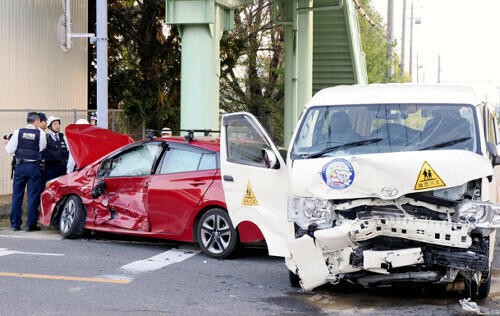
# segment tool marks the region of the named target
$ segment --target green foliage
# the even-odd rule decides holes
[[[396,46],[396,43],[391,44],[387,42],[385,30],[386,28],[380,15],[373,7],[370,0],[359,0],[364,11],[376,23],[375,27],[372,27],[362,16],[358,14],[359,25],[362,43],[362,48],[365,56],[368,78],[369,83],[407,82],[409,82],[409,77],[407,74],[401,75],[401,71],[399,65],[400,58],[395,52],[392,59],[387,56],[387,52],[390,45]],[[388,71],[392,63],[394,67],[394,77],[388,77]]]
[[[180,120],[180,41],[176,27],[168,28],[164,33],[164,24],[165,0],[108,0],[109,66],[109,108],[124,108],[130,122],[134,126],[138,126],[144,121],[149,128],[159,128],[167,126],[177,130]]]
[[[282,27],[277,27],[272,20],[272,13],[271,0],[255,0],[253,5],[244,7],[235,11],[235,27],[233,31],[225,33],[221,41],[221,65],[220,108],[228,112],[247,111],[257,116],[272,135],[275,142],[279,144],[283,143],[284,107],[284,31]]]

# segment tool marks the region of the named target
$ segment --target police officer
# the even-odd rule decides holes
[[[45,134],[42,130],[38,128],[40,124],[40,117],[38,113],[34,112],[29,112],[27,118],[27,126],[14,131],[11,138],[6,145],[6,152],[9,154],[15,154],[15,169],[13,183],[12,205],[10,219],[13,230],[19,231],[22,223],[22,204],[26,185],[28,196],[28,215],[26,225],[26,231],[33,231],[41,229],[37,225],[36,214],[40,202],[41,186],[41,151],[45,149],[46,145],[46,139]]]
[[[38,112],[40,119],[40,124],[39,128],[43,130],[45,132],[46,132],[47,124],[47,119],[46,115],[42,112]]]
[[[91,125],[97,126],[97,114],[96,112],[92,112],[90,115],[89,121],[90,119],[90,125]]]
[[[48,131],[46,135],[47,142],[47,146],[43,154],[43,158],[45,159],[46,167],[46,181],[50,181],[50,180],[60,176],[66,174],[66,170],[69,154],[66,137],[63,133],[60,133],[60,118],[53,116],[49,116],[47,125],[48,127]]]

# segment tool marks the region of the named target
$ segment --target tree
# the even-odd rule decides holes
[[[129,120],[137,127],[144,121],[149,128],[160,128],[167,125],[173,129],[178,129],[180,120],[180,41],[176,27],[166,28],[163,23],[164,19],[165,5],[165,0],[108,0],[109,72],[109,108],[123,108]]]
[[[276,143],[283,143],[282,133],[284,104],[284,31],[282,27],[275,25],[272,18],[272,0],[255,0],[253,5],[244,7],[235,11],[235,27],[233,31],[225,33],[221,41],[221,67],[220,108],[228,112],[247,111],[257,116],[269,131]]]

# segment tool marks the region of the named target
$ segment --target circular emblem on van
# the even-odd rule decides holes
[[[322,176],[324,181],[327,185],[333,189],[337,190],[341,190],[346,188],[350,186],[353,182],[355,177],[355,173],[353,168],[350,162],[345,159],[341,158],[336,158],[326,164],[325,165],[322,170]]]
[[[384,187],[383,187],[381,191],[382,195],[386,197],[391,197],[395,196],[398,192],[398,190],[395,186],[391,185],[389,185]]]

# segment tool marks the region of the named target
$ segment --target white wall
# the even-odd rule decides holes
[[[76,108],[83,109],[87,107],[87,61],[88,39],[74,39],[74,46],[70,53],[66,54],[60,48],[56,34],[56,27],[60,16],[64,13],[61,0],[0,0],[0,109],[23,108],[44,109],[63,109]],[[74,33],[87,33],[87,22],[88,0],[71,0],[71,11]]]
[[[16,129],[23,127],[26,123],[27,107],[33,110],[46,109],[58,110],[81,109],[87,109],[87,63],[88,39],[73,39],[74,46],[68,55],[61,50],[57,38],[56,27],[60,17],[63,13],[62,0],[0,0],[0,137],[11,133]],[[88,0],[71,0],[71,11],[74,33],[88,33]],[[0,195],[11,193],[10,168],[10,158],[0,144]],[[61,117],[63,126],[72,123],[73,112],[66,113],[45,111],[47,116],[56,115]],[[1,112],[6,109],[23,109],[26,111],[12,112]]]

